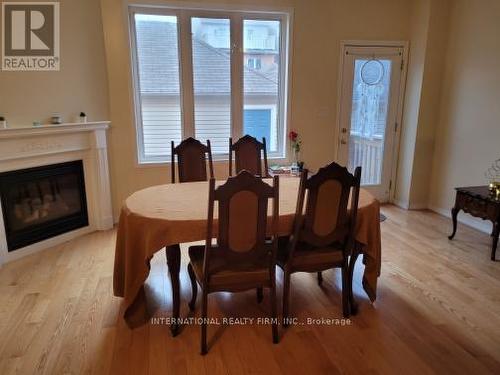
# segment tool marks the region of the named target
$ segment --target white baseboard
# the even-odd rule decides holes
[[[391,203],[397,206],[406,210],[420,210],[427,209],[428,205],[427,204],[419,203],[414,203],[410,204],[406,201],[404,201],[395,199],[391,201]]]
[[[458,215],[458,222],[466,225],[485,233],[490,234],[492,230],[492,226],[491,222],[476,218],[461,211]],[[446,209],[434,206],[430,206],[429,209],[446,217],[451,218],[451,209]]]
[[[404,209],[408,210],[409,208],[408,202],[395,199],[393,199],[391,203],[403,209]]]
[[[411,203],[405,200],[405,201],[399,199],[393,198],[391,201],[391,203],[397,206],[406,210],[424,210],[428,208],[428,207],[427,203]]]
[[[458,222],[465,225],[469,226],[482,232],[490,234],[492,230],[492,225],[489,221],[485,221],[474,217],[461,211],[458,216]],[[451,218],[451,208],[448,209],[435,206],[430,206],[426,204],[412,204],[410,205],[406,202],[394,199],[391,203],[401,208],[408,210],[416,210],[429,209],[432,211],[442,215],[446,217]]]
[[[423,210],[428,209],[428,205],[424,203],[414,203],[410,204],[408,209],[411,210]]]
[[[114,221],[114,216],[112,216],[110,215],[103,218],[100,224],[97,229],[98,230],[102,231],[103,230],[108,230],[112,228],[113,228],[115,222]]]

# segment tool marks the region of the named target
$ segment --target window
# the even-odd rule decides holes
[[[182,137],[181,106],[177,22],[177,16],[166,16],[135,14],[136,46],[137,51],[136,100],[141,121],[141,131],[138,135],[140,142],[139,150],[143,159],[157,159],[170,153],[170,141],[179,143]],[[157,45],[153,48],[156,39],[161,39],[162,43]]]
[[[150,8],[130,7],[135,107],[139,164],[170,161],[170,145],[172,140],[177,144],[184,138],[192,136],[203,142],[210,138],[214,157],[221,159],[228,158],[229,138],[237,139],[247,133],[260,140],[265,136],[270,157],[285,157],[286,102],[288,41],[288,15],[284,13],[256,13],[229,11],[212,11],[170,8]]]
[[[243,120],[244,126],[244,132],[259,139],[266,135],[268,151],[271,155],[279,151],[280,146],[277,141],[280,135],[277,116],[271,116],[272,109],[280,106],[280,61],[275,62],[274,56],[281,55],[279,40],[267,43],[255,43],[256,35],[268,40],[270,35],[277,39],[280,34],[280,21],[274,20],[244,20],[243,22],[243,55],[261,54],[261,59],[253,58],[254,61],[260,60],[254,66],[259,66],[258,70],[250,68],[244,69],[243,96],[245,115]],[[246,35],[253,31],[253,39]],[[259,106],[259,109],[252,109]]]
[[[261,69],[262,63],[261,59],[259,58],[248,58],[247,62],[247,66],[252,69],[256,69],[257,70]]]
[[[231,83],[230,20],[226,18],[212,19],[191,17],[192,45],[193,80],[194,92],[194,109],[195,137],[203,142],[210,138],[213,154],[226,154],[229,147],[229,138],[231,134]],[[218,40],[208,44],[203,38],[213,26],[218,31]]]

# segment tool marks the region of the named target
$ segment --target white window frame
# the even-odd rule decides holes
[[[272,112],[272,119],[278,121],[277,133],[278,151],[267,154],[270,159],[286,159],[288,147],[286,135],[289,128],[289,120],[290,76],[292,49],[291,42],[292,38],[291,29],[293,15],[290,8],[280,9],[256,8],[251,10],[235,8],[227,6],[188,5],[142,6],[128,5],[128,16],[130,39],[134,119],[135,119],[137,163],[141,165],[170,163],[170,155],[154,157],[145,157],[144,145],[141,95],[140,93],[135,23],[134,14],[177,16],[177,26],[179,65],[181,125],[182,138],[195,137],[193,76],[191,29],[191,17],[222,18],[229,18],[232,51],[231,62],[231,135],[233,139],[241,138],[243,131],[243,115],[244,107],[251,109],[252,105],[244,105],[243,88],[243,71],[245,64],[243,57],[243,20],[275,20],[280,21],[280,71],[278,93],[278,106]],[[215,154],[213,160],[228,160],[228,154]]]

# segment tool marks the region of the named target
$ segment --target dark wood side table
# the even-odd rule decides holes
[[[495,260],[495,256],[500,230],[500,200],[491,195],[487,186],[477,186],[475,187],[464,187],[456,188],[456,198],[454,207],[452,208],[453,232],[448,238],[451,240],[455,235],[457,228],[457,217],[460,210],[485,220],[489,220],[493,222],[493,230],[491,235],[493,239],[492,244],[491,260]]]

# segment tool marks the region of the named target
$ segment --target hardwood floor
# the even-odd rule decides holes
[[[377,301],[371,306],[360,285],[362,266],[359,260],[355,278],[355,293],[361,309],[350,326],[298,325],[280,331],[281,343],[273,345],[269,325],[209,326],[210,352],[204,357],[199,355],[200,326],[186,326],[178,337],[171,338],[167,325],[150,324],[132,331],[126,327],[121,317],[121,299],[112,296],[112,280],[115,231],[96,233],[7,265],[0,269],[0,374],[31,373],[59,374],[63,373],[138,374],[266,373],[301,374],[370,373],[461,374],[500,373],[500,262],[489,261],[490,239],[488,235],[460,225],[455,241],[447,240],[452,221],[430,212],[407,212],[391,206],[382,208],[388,218],[383,224],[383,262]],[[318,287],[315,274],[299,274],[292,277],[291,313],[304,322],[308,318],[341,318],[340,272],[332,270],[324,273],[323,287]],[[266,290],[262,304],[256,304],[255,291],[234,295],[222,293],[209,296],[209,317],[268,317],[269,296]],[[156,317],[170,317],[170,285],[167,277],[164,252],[159,252],[153,260],[147,290]],[[187,303],[190,297],[190,286],[184,256],[181,274],[182,294],[182,316],[188,316]],[[281,300],[281,283],[277,293]],[[199,314],[200,300],[195,314]]]

